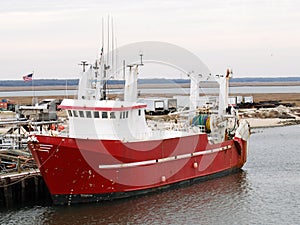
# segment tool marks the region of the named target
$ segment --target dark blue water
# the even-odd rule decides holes
[[[0,224],[300,224],[300,125],[284,127],[255,129],[250,141],[248,161],[241,172],[228,176],[182,188],[135,198],[98,204],[79,205],[68,207],[41,206],[36,205],[0,211]]]

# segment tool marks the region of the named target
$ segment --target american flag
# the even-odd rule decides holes
[[[23,76],[23,79],[25,82],[30,81],[33,79],[33,73]]]

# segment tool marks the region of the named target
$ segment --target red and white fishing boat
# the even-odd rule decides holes
[[[225,75],[216,78],[220,85],[219,108],[215,113],[208,109],[197,109],[197,103],[199,96],[199,82],[208,78],[202,75],[191,75],[190,108],[188,112],[173,113],[176,119],[165,121],[152,121],[146,119],[144,110],[147,106],[142,103],[137,103],[137,84],[139,64],[132,64],[125,78],[124,100],[109,100],[105,93],[105,85],[108,69],[104,63],[99,65],[99,59],[96,65],[84,72],[79,82],[78,99],[64,99],[59,107],[67,112],[68,118],[68,132],[62,132],[38,134],[30,137],[28,143],[29,148],[50,191],[54,204],[68,204],[116,199],[143,194],[201,180],[209,179],[238,171],[246,163],[247,153],[247,142],[250,133],[248,123],[239,119],[236,112],[229,110],[227,105],[229,72]]]

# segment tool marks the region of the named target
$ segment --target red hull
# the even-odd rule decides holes
[[[101,140],[79,139],[37,135],[38,143],[29,142],[29,147],[39,167],[41,173],[53,197],[55,204],[70,204],[76,202],[96,201],[106,199],[125,197],[139,193],[143,193],[151,191],[184,181],[204,177],[208,177],[219,174],[230,172],[243,166],[246,161],[247,147],[247,143],[241,139],[224,141],[223,143],[211,145],[208,143],[206,134],[190,136],[163,140],[128,143],[112,140]]]

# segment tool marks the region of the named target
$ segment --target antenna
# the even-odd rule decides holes
[[[108,14],[107,24],[108,28],[107,26],[108,31],[107,36],[108,34],[107,39],[107,62],[106,62],[108,66],[109,64],[109,42],[110,32],[109,25],[110,27],[110,23],[109,19],[110,21],[110,17]]]
[[[125,81],[125,76],[126,70],[125,72],[126,68],[126,64],[124,59],[123,62],[123,78]]]
[[[94,65],[93,68],[93,69],[98,70],[99,68],[97,60],[96,60]]]
[[[119,68],[118,65],[119,67],[118,60],[119,62],[118,50],[117,45],[118,47],[117,43],[118,45],[117,40],[117,39],[115,36],[115,72],[117,77],[119,75],[118,68]]]
[[[140,63],[136,63],[127,65],[127,67],[131,68],[130,69],[134,66],[144,66],[143,61],[143,53],[142,52],[139,54],[140,58]],[[125,63],[125,60],[122,62]]]
[[[104,46],[104,19],[102,16],[102,50]]]
[[[144,65],[143,62],[143,53],[141,51],[139,57],[140,55],[140,65],[143,66]]]
[[[102,62],[102,60],[104,52],[104,19],[102,16],[102,46],[100,51],[99,62],[99,66],[101,66]]]
[[[81,65],[83,68],[83,72],[85,72],[85,67],[89,65],[87,62],[88,61],[81,61],[81,63],[77,65]]]
[[[111,26],[112,40],[112,50],[111,63],[112,71],[114,68],[114,31],[113,22],[113,18],[111,18]]]

